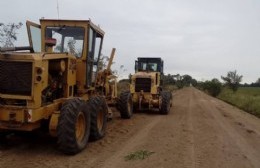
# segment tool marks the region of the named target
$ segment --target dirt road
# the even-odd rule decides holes
[[[146,167],[155,168],[183,168],[212,168],[216,167],[239,168],[260,167],[260,119],[257,118],[219,100],[211,97],[193,88],[186,88],[175,93],[174,94],[173,106],[169,115],[165,116],[157,114],[151,114],[139,113],[134,115],[133,119],[129,120],[121,120],[118,115],[108,124],[108,129],[106,137],[99,141],[89,143],[88,148],[76,156],[67,156],[60,153],[56,148],[54,139],[44,135],[37,135],[37,137],[12,137],[8,143],[0,145],[0,168],[12,168],[16,167],[23,168],[27,167],[42,168],[61,168],[65,167],[74,168],[115,168],[119,167],[130,168]],[[143,160],[125,161],[124,157],[129,154],[139,150],[147,150],[155,153]]]

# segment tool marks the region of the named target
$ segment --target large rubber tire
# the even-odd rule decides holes
[[[90,133],[90,114],[88,110],[87,104],[82,100],[79,98],[75,98],[69,100],[62,105],[59,118],[58,120],[57,131],[58,145],[60,150],[66,154],[70,154],[71,155],[79,153],[79,152],[85,148],[88,142],[89,137]]]
[[[171,105],[171,97],[172,97],[170,92],[161,92],[162,104],[161,103],[160,113],[166,115],[169,113]]]
[[[99,96],[91,98],[88,102],[89,106],[89,110],[91,114],[91,122],[90,135],[90,139],[93,140],[97,140],[102,138],[105,134],[107,122],[108,108],[106,101],[103,97]]]
[[[121,118],[126,119],[130,119],[132,117],[133,113],[133,104],[132,97],[131,93],[127,91],[128,92],[122,92],[120,95],[119,103],[119,107]]]

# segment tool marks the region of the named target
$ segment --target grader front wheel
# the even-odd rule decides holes
[[[58,145],[60,150],[66,154],[75,154],[79,152],[85,148],[87,144],[89,138],[90,132],[90,114],[88,110],[87,104],[82,100],[78,98],[77,98],[66,101],[62,106],[59,119],[58,121],[57,130]]]
[[[130,119],[132,117],[133,113],[133,106],[132,97],[130,92],[125,92],[121,93],[119,101],[119,107],[121,118],[128,119]]]

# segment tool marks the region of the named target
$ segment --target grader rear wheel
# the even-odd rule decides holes
[[[82,100],[78,98],[77,98],[66,101],[62,106],[59,119],[58,121],[57,130],[58,145],[60,150],[66,154],[75,154],[79,152],[85,148],[87,144],[89,138],[90,130],[90,114],[88,110],[87,112],[87,104]]]
[[[162,102],[160,110],[160,113],[166,115],[169,113],[171,105],[171,97],[172,97],[170,92],[161,92]]]
[[[98,96],[90,99],[88,103],[89,105],[89,110],[91,113],[91,122],[90,139],[93,140],[97,140],[102,138],[105,134],[106,127],[107,123],[107,119],[108,109],[105,99],[102,97]]]
[[[121,93],[119,101],[119,107],[121,118],[128,119],[130,119],[132,117],[133,113],[133,106],[132,97],[130,92],[125,92]]]

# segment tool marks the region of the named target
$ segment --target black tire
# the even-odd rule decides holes
[[[160,113],[166,115],[169,113],[171,105],[171,97],[172,97],[170,92],[161,92],[162,104],[161,103]]]
[[[119,103],[119,107],[121,118],[126,119],[130,119],[132,117],[133,113],[133,106],[132,97],[131,93],[127,91],[128,92],[122,92],[120,95]]]
[[[87,104],[82,100],[79,98],[75,98],[69,100],[62,105],[59,118],[58,120],[57,131],[58,145],[60,150],[66,154],[70,154],[71,155],[78,153],[85,148],[88,142],[89,137],[90,133],[90,114],[88,110]]]
[[[90,140],[97,140],[102,138],[105,134],[107,122],[108,108],[106,102],[106,101],[103,97],[99,96],[91,98],[88,102],[89,108],[89,110],[91,115],[91,119],[90,136]]]

